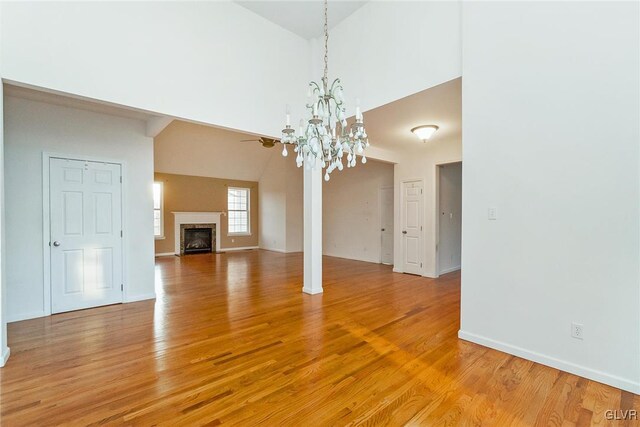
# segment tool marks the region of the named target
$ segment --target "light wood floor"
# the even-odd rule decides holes
[[[606,409],[640,409],[640,397],[601,384],[457,339],[460,293],[459,276],[456,272],[435,280],[392,273],[390,267],[331,258],[324,258],[325,295],[310,296],[301,294],[302,255],[253,251],[236,253],[158,258],[156,269],[158,300],[92,309],[10,324],[8,336],[13,356],[0,372],[1,426],[80,425],[218,425],[287,425],[304,426],[357,424],[378,425],[590,425],[638,425],[604,420]]]

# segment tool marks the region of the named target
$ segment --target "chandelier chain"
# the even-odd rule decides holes
[[[323,81],[328,85],[328,40],[329,36],[328,31],[328,0],[324,0],[324,40],[325,44],[324,65],[324,72]]]

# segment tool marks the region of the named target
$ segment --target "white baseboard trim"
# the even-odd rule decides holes
[[[446,274],[449,273],[460,270],[461,268],[461,266],[459,265],[457,266],[442,270],[440,273],[440,275]]]
[[[343,255],[339,255],[333,254],[329,252],[323,252],[323,256],[325,256],[343,259],[365,262],[371,263],[380,264],[380,260],[375,260],[352,257],[347,257]]]
[[[405,273],[402,270],[398,269],[395,267],[391,270],[396,273],[402,273],[400,274]]]
[[[636,382],[600,371],[532,351],[516,346],[498,341],[486,337],[460,330],[458,331],[458,338],[529,360],[576,375],[628,391],[636,394],[640,394],[640,382]]]
[[[285,250],[273,248],[263,247],[259,247],[259,249],[274,252],[283,253],[287,253],[287,251]]]
[[[124,303],[128,303],[146,300],[156,299],[156,296],[155,291],[154,293],[144,294],[140,295],[128,296],[125,298]]]
[[[426,272],[421,275],[423,277],[434,279],[438,278],[440,276],[438,276],[433,272]]]
[[[301,253],[304,251],[300,250],[290,250],[292,251],[279,249],[263,247],[259,247],[258,249],[273,252],[282,253],[286,254],[297,253]]]
[[[47,314],[43,311],[34,311],[36,312],[31,312],[21,313],[14,315],[9,315],[7,319],[7,323],[9,323],[26,320],[43,317]]]
[[[225,248],[221,248],[220,251],[223,252],[237,251],[248,250],[259,249],[259,247],[257,246],[249,246],[247,247],[239,247]]]
[[[173,256],[177,255],[173,252],[168,252],[166,253],[159,253],[155,254],[155,257],[161,257],[169,256]]]
[[[10,356],[10,348],[8,347],[6,347],[2,353],[1,357],[0,358],[0,368],[3,367],[4,367]]]

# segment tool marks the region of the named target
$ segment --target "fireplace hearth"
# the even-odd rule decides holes
[[[215,251],[215,238],[216,224],[181,224],[180,241],[180,255],[186,255],[200,253],[209,253]]]

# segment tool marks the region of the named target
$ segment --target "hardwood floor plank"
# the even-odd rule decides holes
[[[231,253],[158,258],[156,262],[157,300],[83,310],[9,324],[9,339],[13,357],[0,372],[0,425],[6,426],[67,425],[330,425],[546,425],[556,426],[613,425],[638,426],[638,420],[606,421],[605,410],[640,410],[640,397],[620,390],[458,339],[460,300],[460,272],[433,279],[393,273],[388,266],[324,257],[324,294],[311,296],[301,293],[302,255],[257,251]]]

